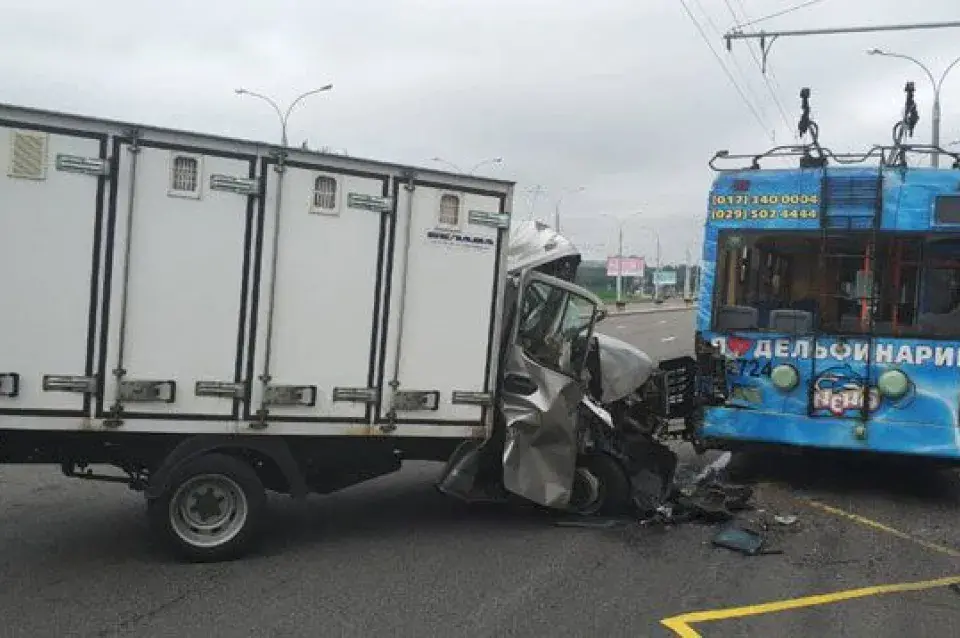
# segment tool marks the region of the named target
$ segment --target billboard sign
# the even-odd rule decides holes
[[[625,277],[643,277],[645,265],[643,257],[638,258],[634,257],[629,258],[607,257],[607,276],[611,277],[615,277],[619,274]],[[622,270],[617,269],[619,260],[619,266]]]
[[[673,270],[659,270],[654,272],[653,280],[655,286],[675,286],[677,282],[677,273]]]

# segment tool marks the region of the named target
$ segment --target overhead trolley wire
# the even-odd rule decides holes
[[[710,50],[728,79],[765,133],[769,136],[767,127],[757,110],[749,100],[744,92],[723,61],[723,60],[711,44],[702,26],[691,11],[685,0],[680,0],[680,3],[684,9],[687,15],[694,24],[701,38]]]
[[[769,75],[763,72],[763,67],[757,54],[749,45],[747,48],[756,66],[761,72],[761,77],[769,92],[778,110],[782,120],[787,130],[791,131],[793,127],[786,112],[777,90],[771,82],[771,78],[779,87],[779,82],[777,82],[772,70],[768,71]],[[740,28],[749,23],[741,23],[739,18],[734,10],[730,0],[724,0],[725,3],[737,27]],[[743,17],[749,19],[743,4],[742,0],[737,0],[739,6]],[[795,7],[795,10],[801,7]]]

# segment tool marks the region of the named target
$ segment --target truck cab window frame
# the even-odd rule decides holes
[[[597,308],[589,299],[541,281],[535,281],[528,284],[522,292],[517,332],[517,343],[527,358],[539,365],[574,379],[580,379],[585,361],[586,344],[595,320]]]

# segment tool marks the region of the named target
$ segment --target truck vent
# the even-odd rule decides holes
[[[8,173],[9,177],[41,180],[45,179],[47,159],[48,136],[43,133],[14,131],[11,137],[11,157]]]

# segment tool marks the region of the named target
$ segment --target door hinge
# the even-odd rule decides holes
[[[351,388],[341,387],[333,389],[332,398],[333,402],[348,402],[372,404],[377,402],[379,393],[377,388]]]
[[[261,182],[259,178],[238,177],[234,176],[219,174],[214,174],[210,176],[210,189],[240,194],[250,196],[259,196],[261,193]]]
[[[176,399],[176,382],[172,380],[123,380],[118,383],[119,393],[119,401],[124,402],[153,402],[174,403]]]
[[[439,399],[440,395],[439,391],[434,390],[428,391],[419,391],[409,390],[395,392],[392,401],[392,411],[437,411],[439,408]]]
[[[195,385],[195,395],[199,397],[213,397],[239,399],[244,399],[247,395],[247,387],[245,383],[210,381],[197,381]]]
[[[66,375],[44,375],[42,379],[42,387],[43,391],[52,392],[61,392],[87,394],[92,394],[96,392],[98,385],[98,381],[97,377],[78,376]]]
[[[393,197],[372,195],[348,192],[347,204],[348,208],[360,209],[383,213],[392,211],[393,207]]]
[[[458,391],[454,390],[452,394],[451,402],[454,404],[488,406],[492,405],[493,401],[492,394],[487,392],[465,391]]]
[[[101,158],[92,158],[61,153],[56,155],[56,170],[66,172],[100,176],[109,176],[111,167],[109,160]]]
[[[297,406],[312,407],[316,405],[317,395],[317,387],[310,385],[303,386],[291,385],[285,385],[268,386],[264,390],[263,401],[265,405],[274,405]]]

